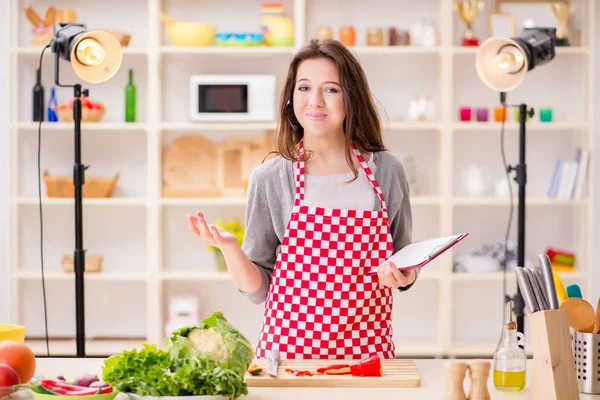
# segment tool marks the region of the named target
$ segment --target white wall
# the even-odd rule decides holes
[[[0,218],[0,319],[0,323],[8,320],[8,309],[5,305],[8,301],[9,297],[7,294],[8,283],[6,281],[6,230],[7,212],[6,201],[8,194],[8,186],[5,177],[7,177],[7,163],[5,159],[5,147],[8,143],[7,138],[6,124],[0,124],[0,183]],[[0,1],[0,26],[3,27],[0,33],[0,78],[3,84],[6,84],[7,66],[6,58],[8,58],[8,40],[9,26],[8,22],[9,9],[9,5],[7,1]],[[6,110],[8,106],[8,101],[9,95],[6,91],[0,91],[0,110]],[[2,111],[2,118],[8,118],[8,112]]]

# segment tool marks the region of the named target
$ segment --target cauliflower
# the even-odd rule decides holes
[[[221,364],[222,367],[235,371],[243,376],[254,357],[254,349],[246,337],[232,325],[228,321],[221,312],[216,311],[209,317],[195,325],[182,328],[173,332],[167,340],[167,350],[176,358],[197,357],[201,359],[211,359]]]
[[[191,346],[198,351],[206,354],[215,360],[221,362],[227,362],[229,359],[229,352],[224,337],[220,334],[216,332],[213,328],[203,329],[196,328],[189,333],[188,338]]]

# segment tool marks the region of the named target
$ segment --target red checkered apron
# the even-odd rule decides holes
[[[359,151],[352,145],[353,150],[379,199],[381,207],[380,211],[337,209],[328,209],[304,205],[304,149],[301,141],[298,147],[300,159],[297,163],[295,203],[274,268],[265,306],[263,321],[256,349],[256,358],[266,358],[273,345],[277,347],[282,358],[322,358],[326,359],[361,358],[376,354],[383,358],[395,358],[395,349],[392,338],[392,324],[391,317],[393,302],[392,289],[379,284],[377,275],[366,275],[370,269],[379,265],[394,253],[384,196],[370,169]]]

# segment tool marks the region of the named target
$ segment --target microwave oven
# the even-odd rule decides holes
[[[220,121],[259,121],[263,122],[275,120],[276,79],[274,75],[191,75],[190,80],[190,117],[192,121]]]

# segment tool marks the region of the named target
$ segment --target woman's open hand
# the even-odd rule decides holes
[[[399,287],[404,287],[409,285],[413,283],[416,279],[416,271],[413,269],[404,271],[397,268],[393,263],[388,261],[380,265],[377,270],[379,281],[381,283],[385,286],[395,289]]]
[[[224,229],[207,223],[204,216],[201,212],[197,212],[196,216],[187,214],[189,229],[205,243],[208,245],[217,247],[223,250],[226,248],[233,246],[239,246],[237,237]]]

